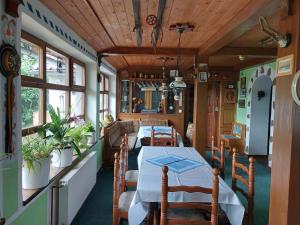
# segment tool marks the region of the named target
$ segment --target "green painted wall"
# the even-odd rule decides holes
[[[37,199],[36,199],[34,203],[29,206],[11,225],[48,225],[48,192],[46,192]]]
[[[258,67],[262,65],[258,65],[258,66],[253,67],[243,70],[240,71],[240,78],[245,77],[246,77],[246,87],[247,91],[246,93],[246,97],[241,97],[240,94],[240,81],[238,81],[238,101],[242,99],[244,99],[246,103],[247,104],[248,100],[249,94],[249,89],[250,79],[253,74],[254,73],[255,73]],[[236,114],[236,121],[239,123],[246,124],[247,108],[247,106],[246,104],[245,107],[246,108],[240,108],[238,104],[237,103]],[[272,63],[265,64],[271,66],[274,70],[276,67],[276,62],[272,62]]]
[[[4,216],[5,218],[9,218],[17,211],[18,207],[18,163],[19,162],[15,161],[11,163],[7,165],[6,165],[3,171],[3,206]]]

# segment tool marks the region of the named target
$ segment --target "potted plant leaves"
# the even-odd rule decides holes
[[[67,136],[73,139],[73,140],[77,146],[81,149],[86,149],[88,146],[88,138],[91,137],[91,133],[86,130],[85,124],[80,124],[82,125],[77,125],[77,126],[70,130],[69,131],[66,135]]]
[[[95,129],[92,123],[91,122],[87,122],[87,123],[83,125],[83,130],[84,132],[89,134],[89,136],[87,140],[87,144],[91,145],[95,143],[96,142],[96,138]]]
[[[24,189],[36,189],[41,188],[48,185],[49,181],[50,169],[51,153],[53,149],[53,146],[51,142],[38,137],[39,138],[28,138],[22,145],[23,160],[22,175],[22,185]]]
[[[68,116],[62,118],[58,107],[56,112],[52,105],[48,105],[48,109],[51,120],[52,121],[42,126],[39,130],[39,134],[43,136],[45,139],[52,140],[54,147],[52,154],[52,163],[54,167],[64,167],[68,166],[72,164],[73,154],[74,149],[79,157],[81,154],[79,147],[77,146],[72,137],[68,134],[72,129],[68,123],[69,119]]]

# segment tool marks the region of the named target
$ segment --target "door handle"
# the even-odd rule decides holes
[[[300,106],[300,101],[297,91],[297,86],[300,76],[300,69],[295,75],[293,79],[291,90],[293,99],[298,106]]]

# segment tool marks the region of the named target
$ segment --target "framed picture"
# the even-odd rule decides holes
[[[243,99],[241,100],[239,100],[238,103],[239,108],[245,108],[245,100]]]
[[[198,77],[199,82],[207,82],[208,78],[208,76],[207,72],[199,72]]]
[[[277,71],[276,76],[281,76],[292,75],[293,71],[294,63],[294,55],[292,54],[278,59],[277,58],[277,62],[276,69]]]
[[[242,97],[246,97],[246,77],[241,77],[240,82],[240,96]]]
[[[224,94],[224,103],[227,104],[232,104],[236,103],[236,90],[234,89],[225,89]]]

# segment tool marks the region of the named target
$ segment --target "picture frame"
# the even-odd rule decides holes
[[[242,97],[246,97],[246,92],[247,94],[246,87],[246,77],[241,77],[240,80],[240,96]]]
[[[207,82],[208,80],[208,73],[206,72],[199,72],[198,77],[199,82]]]
[[[234,89],[225,89],[224,94],[224,103],[227,104],[235,104],[236,102],[236,90]]]
[[[289,75],[292,75],[294,67],[294,55],[293,54],[283,57],[277,59],[276,64],[276,75],[277,77]]]
[[[241,108],[245,108],[245,101],[246,103],[245,99],[240,99],[238,102],[238,107]]]

